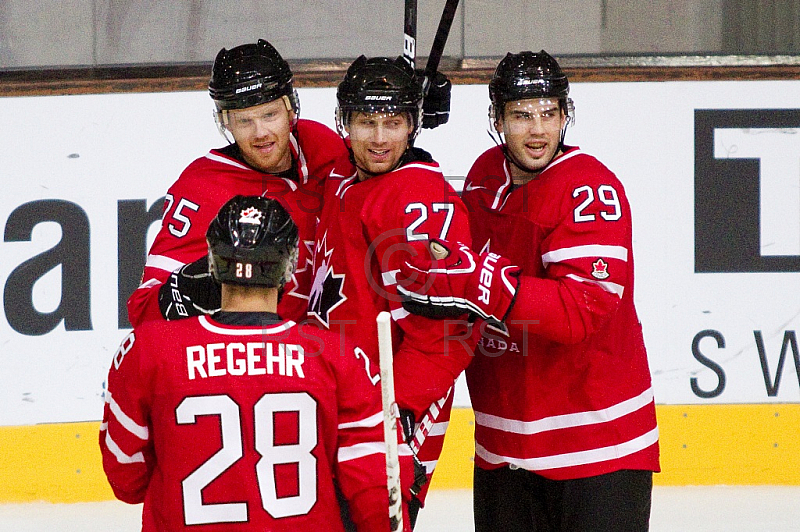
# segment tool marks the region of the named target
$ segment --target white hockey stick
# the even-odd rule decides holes
[[[390,313],[383,311],[376,318],[377,323],[383,415],[384,435],[386,450],[387,485],[389,496],[389,507],[390,531],[403,531],[403,519],[400,477],[400,468],[398,452],[398,441],[397,425],[398,411],[395,399],[393,369],[393,351],[391,331],[391,317]]]

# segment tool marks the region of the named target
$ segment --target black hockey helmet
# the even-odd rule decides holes
[[[217,55],[212,68],[212,74],[209,84],[209,93],[216,106],[218,111],[247,108],[269,102],[284,96],[288,98],[291,106],[295,113],[299,113],[299,103],[292,83],[293,75],[288,64],[274,47],[264,39],[260,39],[254,44],[244,44],[228,50],[222,48]]]
[[[422,79],[418,77],[409,63],[401,55],[394,59],[383,57],[368,58],[362,55],[351,64],[337,90],[337,126],[342,135],[342,127],[347,126],[351,112],[409,112],[413,122],[413,132],[409,140],[413,141],[419,131],[421,123],[423,96]]]
[[[489,84],[489,95],[494,109],[502,112],[507,102],[526,99],[551,98],[558,98],[562,108],[566,114],[570,116],[569,84],[568,79],[556,60],[542,49],[538,54],[527,50],[519,53],[508,53],[499,63]]]
[[[206,237],[209,251],[209,260],[212,274],[216,280],[223,283],[282,288],[291,277],[297,264],[298,250],[298,229],[287,211],[278,200],[257,196],[247,196],[237,195],[224,205],[209,226]]]

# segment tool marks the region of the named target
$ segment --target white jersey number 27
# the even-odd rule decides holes
[[[256,466],[255,477],[257,481],[263,507],[274,519],[307,514],[317,500],[317,462],[311,452],[317,444],[317,403],[308,393],[299,392],[266,394],[254,404],[255,436],[254,447],[261,457]],[[249,520],[246,502],[203,504],[202,490],[244,456],[239,405],[228,395],[186,397],[176,409],[177,424],[195,424],[197,416],[218,416],[220,426],[222,447],[182,481],[183,502],[186,525],[243,522]],[[298,442],[290,445],[274,445],[274,414],[281,412],[298,413]],[[276,471],[277,464],[296,464],[298,495],[278,498]]]
[[[431,238],[429,234],[424,232],[415,232],[429,218],[428,207],[423,203],[414,202],[407,205],[405,209],[405,214],[410,214],[414,211],[418,211],[418,217],[406,228],[406,237],[409,242],[417,240],[428,240]],[[433,203],[431,206],[434,213],[443,212],[446,214],[445,220],[441,227],[440,234],[435,236],[445,241],[454,215],[455,208],[453,203]]]

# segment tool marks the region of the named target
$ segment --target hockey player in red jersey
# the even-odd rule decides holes
[[[359,347],[317,327],[296,324],[275,314],[279,291],[290,278],[298,254],[298,230],[286,210],[273,198],[235,196],[222,209],[208,229],[208,258],[214,278],[222,283],[221,312],[175,321],[154,320],[143,324],[126,337],[111,361],[100,440],[104,469],[116,497],[128,503],[143,503],[142,531],[251,531],[344,530],[335,488],[335,483],[349,506],[349,514],[358,532],[390,530],[383,422],[378,369]],[[404,487],[410,486],[413,467],[409,446],[399,445]]]
[[[653,471],[659,471],[659,450],[653,391],[641,326],[634,307],[634,277],[631,212],[622,184],[615,175],[595,158],[563,142],[566,128],[575,115],[567,77],[549,53],[508,54],[499,64],[489,85],[492,125],[503,142],[479,156],[466,178],[463,198],[470,211],[473,246],[481,255],[454,242],[436,242],[451,252],[442,261],[421,253],[406,263],[399,278],[414,278],[407,291],[407,308],[425,314],[450,310],[506,323],[507,334],[481,324],[476,356],[466,373],[476,424],[474,499],[476,531],[640,532],[648,530]]]
[[[337,134],[329,128],[315,121],[299,119],[299,103],[289,65],[267,40],[221,50],[214,61],[208,92],[215,104],[217,125],[230,144],[224,148],[212,150],[189,165],[167,192],[161,228],[148,253],[141,284],[128,299],[128,317],[133,326],[152,319],[174,319],[209,312],[219,307],[219,293],[205,268],[205,232],[211,220],[225,202],[236,194],[277,196],[290,211],[300,230],[301,245],[298,270],[287,286],[278,310],[287,318],[302,319],[305,315],[310,279],[310,247],[313,243],[315,226],[321,204],[322,185],[336,158],[347,154]]]
[[[314,258],[314,279],[309,300],[309,314],[326,328],[363,342],[368,353],[376,353],[377,339],[373,331],[376,316],[382,311],[392,312],[395,347],[394,365],[398,406],[412,415],[417,425],[411,444],[430,477],[438,459],[449,417],[453,383],[470,360],[469,352],[460,341],[467,335],[465,327],[448,329],[439,322],[408,314],[402,307],[396,291],[394,276],[407,253],[408,242],[436,237],[470,241],[467,212],[459,197],[443,178],[440,168],[427,152],[412,146],[421,125],[423,96],[421,80],[403,58],[361,57],[351,64],[337,91],[337,126],[343,138],[347,137],[351,151],[327,180],[322,215],[318,226]]]

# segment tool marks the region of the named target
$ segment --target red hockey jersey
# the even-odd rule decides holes
[[[406,255],[403,246],[405,242],[436,237],[469,242],[468,216],[462,201],[443,177],[437,163],[416,161],[404,164],[391,172],[360,181],[351,172],[349,162],[341,165],[345,170],[328,178],[314,254],[314,279],[309,300],[309,315],[319,321],[326,327],[367,346],[367,352],[377,353],[376,317],[382,311],[389,311],[393,319],[395,386],[398,406],[413,411],[420,425],[412,447],[431,475],[440,454],[452,401],[450,389],[471,358],[465,346],[466,326],[411,315],[403,309],[396,288],[396,275]]]
[[[379,376],[368,367],[363,351],[316,327],[278,320],[261,326],[231,326],[215,321],[214,317],[202,316],[183,320],[147,322],[126,337],[114,357],[109,373],[100,441],[104,469],[116,497],[128,503],[144,502],[142,531],[251,531],[343,530],[334,482],[348,500],[351,516],[359,531],[389,531],[387,480]],[[411,452],[407,445],[400,445],[406,486],[410,484]]]
[[[538,177],[519,187],[514,188],[501,147],[494,147],[477,158],[466,179],[463,198],[470,211],[474,249],[502,254],[524,270],[515,305],[507,319],[509,337],[485,329],[466,376],[476,420],[476,465],[488,469],[510,464],[555,479],[581,478],[623,469],[659,470],[658,437],[653,392],[641,326],[634,307],[634,273],[631,214],[623,186],[614,174],[594,158],[573,147],[550,163]]]
[[[341,138],[327,126],[313,121],[300,119],[297,124],[297,136],[293,132],[290,139],[293,155],[298,164],[299,181],[278,178],[258,171],[216,150],[192,162],[169,189],[166,198],[161,228],[149,251],[140,285],[128,299],[128,317],[134,327],[147,320],[162,319],[158,304],[158,293],[161,286],[174,270],[207,254],[205,235],[211,221],[226,202],[235,195],[264,195],[280,199],[298,226],[301,243],[297,271],[286,287],[278,310],[283,317],[300,320],[305,317],[310,279],[311,248],[313,244],[316,221],[321,207],[322,187],[337,158],[348,154]]]

